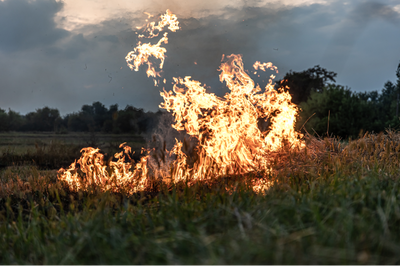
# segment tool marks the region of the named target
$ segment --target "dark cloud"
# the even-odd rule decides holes
[[[62,45],[54,46],[49,46],[48,48],[44,49],[48,56],[51,56],[58,59],[63,60],[67,59],[69,60],[73,59],[77,59],[82,53],[93,47],[90,41],[88,40],[81,34],[77,34],[71,35],[62,42]]]
[[[398,14],[392,7],[377,3],[353,1],[349,9],[339,1],[328,4],[317,4],[302,6],[285,6],[278,3],[255,7],[251,2],[235,8],[231,6],[217,12],[202,10],[202,17],[189,15],[179,17],[181,30],[170,34],[163,74],[168,81],[165,89],[170,90],[172,77],[190,76],[194,79],[211,86],[210,91],[222,95],[226,90],[219,80],[217,71],[223,54],[242,54],[246,69],[251,70],[254,61],[272,62],[278,67],[280,73],[277,78],[281,78],[288,70],[301,71],[318,64],[331,71],[339,72],[337,80],[339,84],[351,86],[355,90],[379,90],[387,79],[395,79],[394,72],[400,58],[400,39],[397,26]],[[49,1],[8,0],[0,3],[0,14],[7,7],[9,14],[6,20],[1,15],[0,37],[12,34],[3,25],[11,25],[18,32],[23,33],[20,41],[6,39],[0,42],[0,51],[15,51],[19,53],[0,53],[0,75],[1,85],[0,109],[10,108],[24,113],[46,106],[57,108],[64,114],[79,110],[82,105],[98,101],[108,106],[117,103],[123,108],[128,104],[148,110],[156,111],[162,99],[158,93],[163,87],[154,87],[152,79],[147,78],[143,68],[138,72],[131,71],[126,65],[124,56],[136,46],[138,40],[133,27],[143,24],[146,16],[139,12],[121,15],[117,18],[93,25],[83,26],[73,32],[57,29],[53,19],[62,6],[61,2]],[[44,17],[34,26],[31,18],[39,15]],[[18,13],[25,8],[34,10],[32,14],[26,10],[23,16]],[[263,78],[254,77],[258,83],[263,84]],[[342,64],[347,60],[347,66]]]
[[[0,2],[0,49],[4,52],[14,52],[41,46],[46,46],[54,43],[58,40],[68,35],[68,31],[57,28],[54,19],[55,14],[61,10],[63,6],[62,2],[58,2],[53,0],[38,0],[34,1],[22,0],[6,0]]]
[[[342,71],[351,55],[355,45],[371,24],[375,23],[384,22],[399,29],[400,27],[400,14],[394,10],[394,8],[381,2],[367,1],[366,2],[358,3],[351,7],[349,12],[341,20],[326,50],[323,61],[332,61],[335,57],[337,71]],[[376,43],[380,41],[376,39],[373,40],[369,40]],[[392,27],[388,29],[392,32]]]
[[[247,7],[240,9],[228,8],[219,16],[212,15],[198,19],[193,18],[181,19],[182,30],[170,35],[170,40],[167,46],[168,57],[165,63],[165,73],[166,77],[178,76],[191,76],[195,79],[210,85],[218,93],[224,93],[223,85],[219,81],[217,70],[220,64],[222,55],[237,54],[242,54],[247,70],[252,70],[252,64],[256,61],[272,62],[277,65],[280,70],[288,71],[290,66],[294,67],[293,61],[300,61],[297,56],[313,58],[326,36],[317,31],[328,23],[322,19],[326,13],[321,5],[314,5],[310,7],[288,7],[276,4],[263,7]],[[320,24],[316,24],[315,20],[320,20]],[[310,63],[306,67],[313,67]],[[264,79],[265,84],[269,79]]]
[[[349,19],[360,25],[366,25],[364,24],[370,22],[374,19],[382,19],[392,23],[398,24],[400,21],[400,14],[395,11],[393,7],[387,5],[380,2],[370,1],[372,2],[366,2],[358,4],[353,10],[350,14]]]

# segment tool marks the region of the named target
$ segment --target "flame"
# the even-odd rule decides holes
[[[155,86],[158,86],[157,82],[155,78],[161,77],[161,70],[163,67],[165,58],[166,48],[160,46],[168,43],[168,32],[164,32],[163,37],[155,44],[147,43],[143,43],[139,41],[136,47],[133,51],[129,52],[125,58],[128,66],[132,70],[139,71],[139,67],[144,64],[147,64],[147,68],[146,72],[148,77],[153,77],[154,79]],[[145,38],[143,37],[152,38],[157,37],[164,29],[164,27],[168,26],[168,29],[172,32],[176,32],[179,28],[179,22],[177,19],[176,15],[172,14],[168,9],[165,14],[160,16],[161,19],[156,26],[154,22],[148,23],[143,32],[145,32],[137,37],[141,38]],[[160,70],[157,71],[155,65],[148,58],[153,57],[161,61],[158,67]],[[152,16],[148,13],[144,13],[150,18]]]
[[[285,142],[297,146],[301,144],[300,139],[301,135],[294,131],[294,125],[298,109],[291,101],[291,95],[287,92],[275,90],[271,79],[263,92],[257,83],[256,87],[254,82],[245,71],[241,56],[233,54],[222,58],[220,81],[225,83],[230,91],[222,99],[211,93],[207,93],[205,88],[200,82],[191,80],[191,77],[179,78],[174,79],[173,91],[164,91],[160,93],[164,100],[160,107],[172,113],[176,122],[171,126],[179,131],[184,130],[190,135],[198,139],[200,149],[205,151],[205,155],[221,167],[221,174],[241,173],[265,169],[270,161],[268,155],[282,147]],[[270,121],[271,125],[269,132],[261,132],[257,124],[260,119]],[[265,63],[260,69],[265,70],[264,66],[275,69],[272,63]]]
[[[207,179],[217,178],[223,175],[268,172],[274,153],[285,147],[291,148],[304,146],[302,135],[294,130],[298,107],[292,103],[290,94],[282,89],[275,89],[273,81],[275,75],[271,74],[268,83],[263,90],[258,83],[257,85],[245,70],[241,55],[232,54],[222,57],[219,77],[221,82],[226,84],[229,91],[224,97],[219,97],[212,93],[208,93],[204,85],[189,76],[174,78],[172,90],[159,92],[163,98],[160,107],[172,113],[174,120],[172,127],[179,131],[184,131],[197,140],[197,161],[189,168],[187,155],[182,151],[183,143],[177,140],[171,151],[167,152],[171,162],[163,167],[158,166],[150,168],[147,162],[152,151],[141,151],[146,153],[138,163],[134,164],[129,155],[131,149],[124,143],[119,147],[125,150],[113,156],[117,161],[105,162],[104,157],[97,148],[83,148],[81,158],[67,169],[59,169],[59,179],[66,182],[73,190],[88,190],[92,185],[104,190],[136,192],[145,190],[150,180],[160,178],[174,182],[185,180],[191,182]],[[164,32],[156,44],[138,42],[137,47],[126,56],[126,61],[131,70],[138,71],[141,65],[147,65],[147,77],[152,76],[156,87],[161,81],[155,79],[161,76],[166,50],[162,45],[168,43],[168,32]],[[179,30],[179,23],[176,16],[167,10],[157,25],[153,22],[147,24],[139,38],[155,38],[167,27],[172,32]],[[265,179],[253,179],[253,190],[260,193],[271,187],[271,182]],[[270,63],[262,63],[258,61],[253,64],[254,72],[271,70],[278,73],[277,67]],[[269,124],[267,131],[261,131],[258,124],[261,120]],[[152,56],[160,61],[159,70],[149,61]],[[146,13],[150,19],[151,14]]]
[[[139,38],[153,38],[158,36],[160,32],[162,32],[168,24],[168,28],[171,32],[175,32],[180,29],[179,26],[179,22],[176,16],[177,15],[172,14],[170,10],[167,9],[165,14],[160,16],[160,20],[156,26],[154,22],[147,23],[147,24],[144,28],[143,34],[138,35]],[[150,18],[154,16],[146,12],[144,13]]]
[[[96,148],[88,147],[81,150],[82,155],[78,161],[71,164],[68,169],[61,168],[58,172],[58,178],[60,181],[64,181],[72,188],[76,190],[87,190],[91,187],[98,187],[104,191],[110,190],[116,192],[123,190],[128,190],[129,193],[145,190],[148,173],[147,164],[148,155],[143,156],[140,161],[140,162],[134,165],[130,156],[131,148],[124,143],[122,143],[119,147],[125,150],[115,154],[114,157],[117,161],[110,161],[108,164],[104,159],[104,155],[100,153],[100,149]],[[77,162],[81,166],[77,168]]]

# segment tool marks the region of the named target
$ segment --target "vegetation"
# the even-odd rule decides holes
[[[295,72],[290,70],[278,84],[290,93],[292,97],[292,102],[298,105],[299,104],[307,101],[309,97],[312,92],[321,92],[324,87],[328,81],[335,82],[336,73],[328,71],[318,65],[301,72]]]
[[[355,93],[342,86],[326,83],[336,75],[319,68],[306,72],[315,82],[305,82],[309,96],[300,102],[301,111],[298,128],[305,124],[306,131],[323,137],[305,135],[306,147],[301,150],[284,149],[270,156],[274,159],[269,172],[255,172],[244,175],[225,176],[190,186],[186,183],[166,184],[157,180],[144,192],[133,194],[101,192],[95,187],[88,191],[73,191],[57,179],[57,168],[66,167],[78,157],[80,148],[87,146],[101,147],[108,157],[116,152],[119,144],[126,141],[138,154],[145,141],[138,134],[148,131],[161,113],[148,113],[130,106],[120,111],[116,105],[107,108],[99,102],[83,106],[81,111],[61,118],[57,110],[46,107],[23,116],[13,111],[0,110],[0,131],[47,131],[47,133],[0,133],[0,263],[9,264],[273,264],[400,264],[398,252],[400,248],[400,132],[389,130],[385,134],[363,133],[359,132],[381,132],[386,127],[398,127],[397,96],[400,91],[400,64],[397,71],[398,83],[387,82],[382,92]],[[261,192],[253,191],[253,182],[266,177],[272,182],[270,188]],[[344,141],[329,136],[330,131],[343,138],[353,137],[353,140]],[[290,72],[295,78],[298,73]],[[332,78],[324,79],[329,74]]]
[[[41,108],[27,114],[23,115],[11,110],[7,112],[0,108],[0,131],[7,132],[11,131],[28,132],[54,132],[58,133],[77,132],[85,132],[122,133],[127,133],[140,134],[148,131],[157,125],[159,116],[163,113],[161,111],[156,113],[150,112],[146,112],[142,109],[139,109],[129,105],[123,110],[118,110],[118,105],[116,104],[106,108],[101,102],[95,102],[91,105],[84,105],[79,112],[65,115],[67,116],[61,118],[58,110],[47,107]]]
[[[33,165],[40,169],[56,169],[68,167],[75,159],[79,158],[81,148],[89,146],[94,147],[98,147],[105,153],[107,158],[120,151],[119,146],[121,143],[126,142],[131,147],[134,154],[132,155],[133,159],[138,160],[141,152],[141,148],[145,146],[145,141],[142,136],[130,134],[110,134],[91,132],[83,133],[55,134],[54,132],[30,133],[12,133],[0,133],[0,169],[8,166],[19,165]]]
[[[255,194],[247,181],[258,177],[262,173],[253,173],[246,176],[230,176],[188,187],[184,184],[156,187],[151,190],[131,196],[94,191],[73,193],[56,179],[56,170],[39,170],[34,166],[12,166],[0,171],[1,186],[0,195],[0,263],[5,264],[167,264],[215,264],[289,264],[358,263],[362,264],[399,263],[398,251],[400,247],[400,186],[398,177],[400,173],[400,133],[390,131],[386,134],[369,134],[344,146],[336,139],[307,137],[307,148],[300,151],[282,151],[276,158],[269,177],[273,182],[272,187],[263,193]]]
[[[299,117],[297,123],[297,130],[305,130],[311,134],[323,135],[332,132],[343,139],[356,138],[362,132],[382,132],[388,128],[398,129],[400,125],[399,115],[400,81],[400,63],[396,72],[398,80],[394,83],[388,80],[381,91],[353,92],[349,88],[334,84],[337,74],[317,66],[301,72],[289,71],[281,81],[277,82],[282,89],[288,90],[292,97],[292,102],[300,107]],[[117,104],[106,107],[101,102],[95,102],[91,105],[84,105],[79,112],[72,113],[61,117],[58,110],[47,107],[22,115],[12,110],[6,111],[0,108],[0,132],[54,132],[60,134],[65,134],[69,132],[97,132],[119,134],[127,133],[136,134],[149,133],[155,128],[164,112],[147,112],[129,105],[120,111]]]
[[[300,97],[296,94],[300,93],[303,100],[299,104],[301,110],[299,118],[297,122],[297,129],[302,129],[303,127],[311,134],[325,135],[331,132],[342,138],[356,138],[361,132],[382,132],[387,128],[393,128],[398,129],[400,125],[399,115],[400,77],[400,63],[396,72],[397,78],[396,85],[389,80],[385,85],[380,94],[376,91],[364,92],[352,92],[349,88],[334,84],[327,84],[326,81],[333,80],[334,74],[323,69],[317,72],[315,68],[300,73],[292,72],[286,77],[290,80],[285,83],[293,86],[294,90],[292,93],[294,98]],[[320,73],[320,77],[313,72]],[[299,85],[303,90],[298,89]],[[298,86],[294,85],[297,81]]]

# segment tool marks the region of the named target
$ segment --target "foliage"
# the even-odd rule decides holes
[[[64,117],[61,117],[58,110],[53,108],[45,107],[29,113],[25,115],[22,115],[9,109],[8,113],[4,110],[0,108],[0,132],[11,131],[20,131],[24,132],[31,131],[37,131],[48,132],[53,131],[57,133],[78,132],[94,132],[117,133],[127,133],[140,134],[149,131],[152,127],[156,125],[159,118],[162,112],[152,113],[154,112],[144,112],[144,110],[128,105],[122,110],[118,110],[118,105],[116,104],[106,108],[101,102],[95,102],[91,105],[83,105],[79,112],[68,114]]]
[[[354,138],[358,136],[360,132],[381,132],[388,128],[393,128],[398,129],[400,125],[398,105],[398,101],[400,93],[400,63],[396,74],[398,78],[396,85],[389,81],[385,83],[380,94],[376,91],[364,92],[353,92],[349,89],[339,85],[329,84],[320,90],[312,90],[307,101],[300,103],[301,112],[297,124],[297,129],[301,129],[304,124],[307,132],[321,135],[333,133],[334,135],[346,138],[350,137]]]
[[[288,71],[282,80],[278,82],[279,86],[286,89],[287,87],[291,89],[288,90],[292,97],[292,102],[296,104],[307,101],[312,91],[320,92],[327,83],[328,81],[335,82],[336,73],[326,70],[318,65],[301,72]]]
[[[305,124],[305,128],[309,133],[313,133],[313,131],[320,135],[326,134],[328,131],[332,132],[336,135],[344,138],[349,137],[356,137],[362,129],[371,131],[374,127],[377,128],[374,122],[379,121],[376,116],[371,102],[360,99],[357,94],[342,86],[329,84],[331,85],[325,86],[321,92],[312,91],[309,100],[300,104],[302,111],[301,116],[296,127],[300,127]],[[305,122],[309,119],[307,123]]]
[[[55,122],[60,116],[59,112],[57,109],[53,109],[48,107],[43,107],[45,108],[37,109],[36,112],[31,112],[25,115],[25,122],[21,127],[20,131],[53,131]]]
[[[92,131],[97,132],[101,131],[107,133],[127,133],[140,134],[148,131],[158,122],[156,122],[161,112],[154,113],[150,112],[144,112],[144,110],[128,105],[122,110],[118,110],[118,105],[111,105],[109,109],[99,102],[96,102],[91,105],[84,105],[80,112],[67,115],[65,118],[68,130],[73,131],[88,132]]]

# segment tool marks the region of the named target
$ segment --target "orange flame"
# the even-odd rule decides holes
[[[135,165],[132,164],[132,160],[129,155],[131,148],[124,143],[119,146],[125,150],[115,154],[113,158],[118,159],[117,162],[110,161],[109,163],[105,162],[104,155],[100,153],[98,148],[87,147],[81,150],[82,154],[81,158],[76,162],[72,163],[68,169],[61,168],[58,172],[58,179],[67,183],[72,188],[76,190],[88,190],[90,186],[97,187],[104,191],[110,190],[116,192],[123,190],[126,190],[130,193],[145,190],[148,173],[147,162],[148,155],[143,156],[140,162]],[[77,168],[77,162],[81,166]],[[128,162],[124,161],[128,158]],[[134,168],[132,172],[131,168]]]
[[[290,148],[303,146],[302,135],[294,130],[298,107],[292,103],[290,94],[280,89],[275,89],[273,82],[275,75],[271,75],[268,84],[262,90],[245,71],[241,55],[233,55],[223,56],[220,68],[220,81],[225,83],[230,92],[221,97],[207,92],[205,86],[187,76],[183,78],[174,78],[172,91],[164,91],[160,93],[164,100],[160,107],[172,113],[175,120],[171,127],[179,131],[184,131],[198,140],[197,151],[198,159],[191,168],[188,164],[187,156],[182,150],[183,143],[177,140],[169,155],[173,160],[167,167],[150,169],[151,177],[147,162],[150,150],[135,166],[129,156],[130,148],[124,144],[120,146],[125,151],[115,154],[116,162],[105,163],[104,158],[99,149],[89,148],[82,149],[82,157],[67,169],[59,169],[59,179],[67,182],[70,188],[87,190],[92,184],[104,190],[120,191],[123,187],[131,193],[144,190],[149,180],[158,177],[176,182],[183,180],[193,181],[211,178],[229,174],[243,174],[254,171],[261,172],[268,171],[272,153],[285,146]],[[147,64],[146,75],[153,77],[156,87],[158,84],[156,78],[161,76],[166,50],[161,44],[169,42],[166,31],[156,44],[138,42],[138,46],[125,57],[130,70],[138,71],[141,65]],[[179,29],[179,21],[168,9],[156,26],[154,21],[147,24],[139,38],[155,38],[167,27],[172,33]],[[269,69],[278,73],[277,67],[270,63],[261,63],[257,61],[253,65],[256,75],[258,70],[265,71]],[[254,191],[261,192],[268,188],[271,184],[268,180],[254,180]],[[160,60],[159,72],[149,60],[151,56]],[[261,120],[269,125],[266,131],[261,131],[258,125]],[[149,19],[152,16],[147,13]]]
[[[168,42],[168,34],[169,33],[165,32],[160,40],[155,44],[138,42],[137,47],[133,51],[129,52],[125,58],[127,63],[128,67],[132,70],[138,71],[140,66],[147,63],[147,68],[146,72],[148,77],[161,77],[161,70],[163,66],[165,58],[165,54],[167,50],[163,47],[160,46],[164,43],[167,44]],[[172,14],[168,9],[165,14],[160,16],[161,19],[156,26],[154,22],[148,23],[144,30],[144,34],[137,36],[140,38],[144,38],[146,33],[148,35],[147,38],[153,38],[158,36],[164,29],[168,24],[168,29],[173,32],[179,31],[179,22],[177,19],[176,15]],[[159,65],[159,71],[157,71],[153,63],[149,61],[149,57],[154,57],[161,61]],[[154,82],[157,87],[157,82],[154,78]],[[146,13],[150,18],[150,14]]]
[[[225,174],[232,173],[226,169],[235,169],[235,172],[244,173],[251,171],[265,169],[269,162],[268,154],[282,147],[285,142],[295,145],[299,145],[301,136],[293,130],[298,108],[291,101],[290,93],[275,90],[271,79],[263,92],[245,72],[241,56],[232,54],[223,58],[223,62],[220,67],[220,81],[225,82],[230,91],[222,99],[211,93],[207,93],[205,88],[199,81],[194,81],[189,77],[174,79],[175,83],[172,91],[166,92],[160,92],[165,101],[160,106],[173,114],[176,122],[172,126],[177,130],[184,130],[190,135],[198,139],[200,148],[205,150],[205,156],[210,158],[223,169]],[[261,132],[258,126],[259,119],[269,120],[271,125],[269,132]],[[272,64],[268,63],[269,67],[275,69]]]

